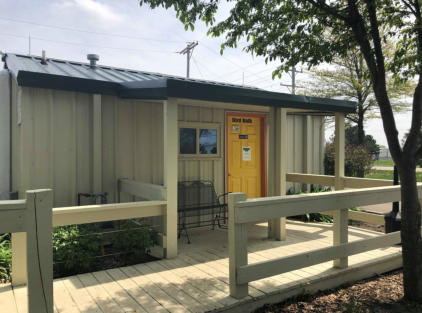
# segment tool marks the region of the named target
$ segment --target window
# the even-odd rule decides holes
[[[180,133],[179,131],[180,136],[179,141],[180,139],[180,154],[196,154],[196,129],[194,128],[180,128]]]
[[[217,154],[217,130],[215,129],[200,129],[199,142],[199,148],[200,154]]]
[[[183,156],[198,157],[202,156],[215,157],[219,155],[219,124],[203,123],[181,123],[179,130],[179,154]]]

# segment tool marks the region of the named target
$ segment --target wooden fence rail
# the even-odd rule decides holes
[[[297,183],[319,185],[326,186],[330,186],[330,187],[335,185],[335,176],[327,175],[308,174],[296,173],[286,173],[286,181],[291,182]],[[356,189],[376,187],[390,186],[394,185],[392,180],[377,179],[373,179],[349,177],[341,177],[341,183],[344,188],[351,188]],[[384,216],[380,214],[357,211],[349,211],[349,219],[356,221],[364,222],[381,226],[384,226],[385,224]],[[322,213],[330,215],[330,212],[324,212]]]
[[[50,208],[50,216],[47,220],[52,221],[51,227],[110,221],[137,218],[160,216],[166,216],[167,201],[163,200],[155,200],[153,201],[142,201],[122,203],[53,208]],[[12,284],[16,286],[28,283],[29,277],[29,272],[27,276],[27,264],[25,260],[29,257],[27,253],[27,249],[30,238],[24,233],[22,229],[17,227],[13,229],[6,225],[5,219],[0,218],[0,228],[1,232],[12,232]],[[153,190],[153,197],[163,198],[159,195],[165,195],[165,188],[161,186],[147,184],[131,181],[125,181],[124,184],[126,193],[130,191],[133,195],[149,194],[148,190]],[[14,221],[25,220],[26,216],[20,214],[21,210],[20,206],[24,206],[27,200],[19,200],[15,201],[6,201],[8,206],[17,208],[11,216],[10,210],[2,210],[1,216],[5,216],[8,221]],[[161,244],[165,250],[167,244],[165,235],[161,240]],[[50,230],[50,242],[51,238],[52,230]]]
[[[138,197],[147,200],[167,200],[167,190],[164,186],[126,179],[118,179],[118,195],[120,200],[120,193],[126,193],[132,196]]]
[[[26,192],[26,200],[4,201],[0,201],[0,231],[3,233],[11,233],[25,239],[25,249],[24,256],[17,260],[15,255],[13,256],[16,261],[12,266],[12,281],[24,277],[28,279],[28,313],[53,313],[53,258],[52,235],[52,194],[51,190],[34,190]],[[12,255],[15,247],[12,242]]]
[[[398,201],[401,199],[400,186],[366,188],[358,190],[344,190],[313,194],[304,194],[289,196],[280,196],[246,200],[246,194],[240,193],[229,194],[229,259],[230,293],[232,297],[241,298],[248,296],[248,282],[329,261],[341,258],[347,261],[348,256],[371,250],[393,245],[400,242],[400,236],[399,232],[392,233],[374,238],[361,240],[350,243],[342,243],[335,246],[258,263],[248,265],[247,250],[247,224],[261,222],[273,219],[303,214],[340,210],[358,206]],[[348,232],[348,226],[345,222],[342,227],[333,227],[334,237],[336,232]],[[422,184],[418,184],[418,190],[419,198],[422,198]]]

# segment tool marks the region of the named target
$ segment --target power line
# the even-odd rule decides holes
[[[218,76],[217,74],[208,68],[208,66],[207,66],[203,63],[198,60],[195,61],[199,64],[205,69],[213,76],[215,77]],[[222,81],[227,82],[225,83],[230,83],[227,80],[223,79]]]
[[[257,78],[251,81],[246,82],[245,84],[250,84],[254,82],[262,80],[266,80],[270,78],[266,77],[263,77],[256,74],[258,74],[271,70],[273,71],[275,68],[267,68],[263,70],[255,73],[252,73],[253,76],[257,77]]]
[[[32,40],[30,41],[35,40],[60,44],[72,45],[81,46],[87,46],[105,49],[121,50],[128,51],[146,52],[157,53],[172,53],[170,54],[176,53],[172,51],[162,50],[141,49],[135,48],[127,48],[117,47],[105,46],[95,45],[88,43],[82,43],[63,41],[54,40],[31,36],[30,39]],[[18,35],[14,34],[0,33],[1,36],[8,36],[12,37],[28,39],[28,37],[26,36]]]
[[[48,24],[44,24],[35,22],[21,20],[13,19],[2,17],[0,17],[0,20],[11,21],[11,22],[20,23],[39,26],[42,27],[57,29],[76,32],[85,33],[104,36],[115,37],[134,39],[138,39],[142,40],[162,42],[171,42],[178,43],[183,42],[180,40],[173,40],[161,39],[146,37],[133,36],[118,34],[109,33],[94,31],[85,30],[74,28],[55,25]]]
[[[199,67],[198,63],[197,63],[195,58],[192,56],[192,60],[193,60],[196,67],[202,78],[204,79],[204,77]]]
[[[231,75],[240,71],[243,71],[248,68],[261,64],[265,62],[266,61],[262,60],[261,61],[253,63],[249,65],[242,68],[239,68],[233,71],[225,73],[219,76],[220,77],[226,77]],[[236,79],[235,81],[236,81],[240,79]]]

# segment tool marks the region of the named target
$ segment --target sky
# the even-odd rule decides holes
[[[0,51],[25,54],[40,55],[45,49],[47,57],[86,62],[87,53],[94,53],[100,56],[99,64],[182,76],[186,76],[186,56],[178,53],[186,46],[187,42],[198,41],[198,45],[194,50],[191,62],[190,78],[195,78],[249,85],[273,91],[290,93],[289,89],[279,84],[291,84],[291,78],[287,72],[281,78],[273,80],[271,73],[278,64],[274,62],[266,64],[263,58],[254,57],[241,50],[246,42],[241,42],[238,49],[227,49],[221,57],[219,50],[224,38],[213,38],[206,35],[207,29],[203,23],[197,23],[194,31],[186,31],[173,10],[151,9],[147,6],[140,7],[137,0],[114,1],[105,0],[0,0]],[[374,119],[366,123],[366,132],[372,135],[380,145],[387,145],[380,119]],[[410,113],[396,114],[397,127],[401,136],[408,130],[410,123]],[[217,21],[228,14],[230,7],[223,2]],[[310,78],[305,69],[303,73],[297,74],[297,80],[305,82]],[[332,130],[327,128],[326,138],[330,137]]]

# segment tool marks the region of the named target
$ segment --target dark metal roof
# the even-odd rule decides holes
[[[113,95],[123,98],[140,99],[166,99],[170,97],[257,105],[285,107],[330,112],[337,112],[350,113],[356,111],[356,103],[352,101],[340,100],[303,96],[272,92],[252,87],[248,87],[232,84],[194,79],[190,79],[174,76],[98,65],[95,69],[90,68],[89,64],[55,59],[48,59],[43,65],[41,57],[13,54],[8,53],[3,56],[5,68],[9,70],[17,80],[19,86],[43,88]]]

